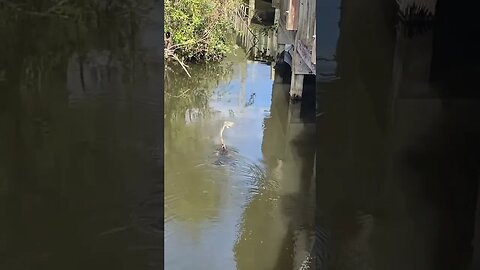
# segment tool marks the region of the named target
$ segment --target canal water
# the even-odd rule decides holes
[[[127,14],[123,10],[99,11],[98,16],[78,21],[13,13],[1,9],[2,25],[0,51],[0,188],[0,269],[159,269],[163,263],[163,202],[161,197],[163,176],[163,47],[163,22],[158,7],[148,12],[137,10]]]
[[[408,25],[397,21],[395,1],[370,0],[361,2],[348,0],[327,0],[317,7],[319,38],[318,58],[320,56],[317,98],[321,112],[317,118],[318,138],[317,165],[318,171],[317,202],[319,238],[317,251],[320,259],[319,269],[416,269],[420,270],[479,269],[480,255],[478,187],[480,160],[478,155],[480,130],[478,89],[475,75],[479,70],[479,43],[471,34],[479,32],[479,24],[475,21],[478,5],[465,1],[438,1],[436,22],[430,23],[415,22]]]
[[[16,15],[3,11],[0,51],[0,269],[160,269],[164,264],[166,269],[295,269],[303,263],[311,249],[313,190],[312,186],[314,153],[311,141],[314,128],[295,112],[305,111],[301,104],[288,104],[289,83],[273,73],[270,64],[248,61],[240,47],[221,64],[206,66],[190,66],[191,79],[179,68],[165,69],[163,55],[163,20],[159,3],[138,9],[102,11],[78,21],[22,14]],[[226,120],[234,123],[223,135],[229,155],[219,155],[219,132]]]
[[[313,123],[289,123],[288,94],[289,84],[274,81],[282,81],[268,63],[247,61],[244,49],[238,49],[221,64],[212,66],[198,66],[191,69],[192,78],[188,78],[181,69],[167,73],[165,95],[165,269],[297,269],[305,260],[312,247],[313,215],[313,185],[309,190],[303,187],[304,183],[311,184],[313,179],[313,152],[309,154],[304,141],[295,143],[310,136],[302,134],[314,131]],[[225,121],[234,123],[232,127],[224,130],[223,138],[229,153],[225,156],[220,151],[220,133]],[[309,177],[304,173],[305,165],[310,165]]]

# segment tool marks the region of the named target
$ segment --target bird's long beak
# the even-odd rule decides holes
[[[234,122],[229,121],[225,121],[224,124],[225,127],[228,128],[233,127],[234,126]]]

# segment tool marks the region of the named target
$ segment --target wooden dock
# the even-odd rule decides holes
[[[273,28],[267,28],[261,25],[251,23],[255,13],[254,6],[254,1],[250,1],[249,6],[243,4],[240,8],[235,19],[235,29],[238,33],[238,41],[247,51],[248,56],[253,60],[268,61],[275,58],[277,46],[276,43],[277,36]]]
[[[284,60],[291,66],[292,72],[290,91],[291,98],[302,98],[304,75],[316,75],[316,27],[315,0],[272,0],[272,6],[275,10],[274,27],[265,32],[261,33],[251,22],[255,12],[255,1],[249,0],[248,6],[244,5],[239,11],[235,20],[235,27],[239,34],[240,41],[247,49],[254,60],[276,59],[280,53],[285,52]]]
[[[287,51],[291,55],[292,81],[291,79],[290,96],[293,98],[301,98],[302,94],[304,77],[306,75],[316,75],[316,14],[315,10],[316,0],[273,0],[272,5],[275,9],[275,22],[277,25],[277,50],[279,53],[284,50],[286,45],[292,45],[294,49]]]

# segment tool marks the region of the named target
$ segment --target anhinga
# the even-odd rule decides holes
[[[234,123],[229,121],[225,121],[221,129],[220,133],[220,137],[222,150],[226,151],[227,150],[225,145],[224,142],[223,137],[223,133],[225,129],[225,128],[229,128],[233,127]]]

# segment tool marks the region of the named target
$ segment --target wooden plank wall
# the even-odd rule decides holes
[[[289,0],[287,12],[286,29],[289,30],[297,30],[298,28],[299,14],[299,10],[300,0]]]
[[[316,21],[315,9],[316,1],[314,0],[272,0],[272,6],[276,7],[275,16],[275,20],[278,24],[278,34],[277,43],[280,45],[290,44],[294,45],[295,51],[293,56],[294,60],[294,64],[292,68],[296,74],[315,74],[315,64],[316,60],[314,54],[315,47],[316,43],[315,39]],[[298,57],[294,56],[298,53]]]
[[[280,12],[280,20],[284,26],[285,26],[287,18],[287,12],[289,8],[289,4],[290,0],[279,0],[280,2],[280,8],[279,6]]]
[[[316,69],[315,65],[312,61],[312,56],[314,48],[313,46],[314,42],[315,28],[315,1],[311,0],[299,0],[298,13],[298,23],[294,46],[295,48],[294,57],[294,65],[293,69],[295,74],[316,74]]]

